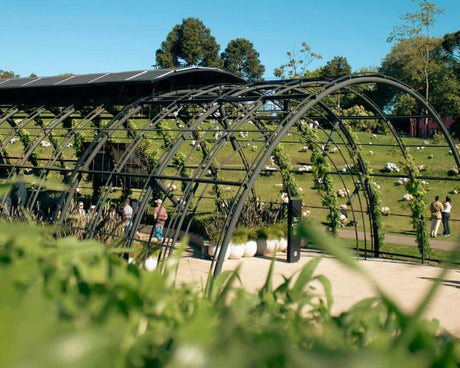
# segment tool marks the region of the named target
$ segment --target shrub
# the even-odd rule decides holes
[[[234,229],[231,239],[231,241],[237,244],[240,244],[245,243],[248,241],[249,237],[248,229],[240,227],[238,227]]]
[[[286,237],[286,230],[287,226],[285,222],[275,224],[262,226],[257,229],[257,238],[262,239],[281,239]]]

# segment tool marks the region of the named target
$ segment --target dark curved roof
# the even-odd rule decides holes
[[[68,104],[99,104],[103,103],[116,104],[125,104],[143,97],[163,92],[187,89],[192,89],[214,84],[243,84],[244,80],[230,73],[215,68],[199,67],[186,67],[180,68],[147,70],[112,73],[103,73],[63,76],[19,78],[0,80],[0,104],[25,105],[53,105],[60,106]]]

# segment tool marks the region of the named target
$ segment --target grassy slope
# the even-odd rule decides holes
[[[384,218],[384,227],[386,232],[406,234],[413,234],[412,227],[410,223],[410,211],[406,203],[402,199],[406,191],[404,186],[396,185],[397,178],[388,176],[374,178],[382,193],[382,206],[389,206],[392,214]],[[420,174],[428,176],[447,177],[447,172],[455,163],[445,142],[438,143],[430,140],[427,145],[423,139],[413,138],[402,138],[418,165],[423,165],[426,169]],[[361,154],[373,172],[378,174],[387,162],[392,162],[402,168],[403,157],[398,147],[380,146],[397,143],[391,135],[378,135],[375,139],[369,133],[357,133],[361,145]],[[456,209],[459,197],[450,193],[455,189],[460,189],[459,181],[447,181],[427,179],[427,188],[429,202],[436,194],[443,198],[448,194],[453,198],[453,209],[451,225],[451,231],[455,238],[460,239],[460,217],[459,213]],[[321,206],[321,198],[313,188],[313,176],[307,173],[295,175],[301,194],[305,208],[311,211],[311,215],[323,220],[327,214],[327,210],[314,208]],[[279,174],[275,172],[272,176],[258,178],[255,185],[257,194],[266,202],[280,202],[280,188],[276,185],[282,182]],[[300,148],[303,144],[297,135],[293,134],[284,140],[283,147],[290,156],[293,169],[297,170],[300,166],[311,163],[311,154],[307,152],[300,152]],[[331,169],[339,171],[344,167],[344,159],[349,160],[346,144],[338,144],[338,153],[330,154],[332,160]],[[217,159],[220,164],[224,164],[226,168],[242,168],[238,155],[231,155],[230,147],[224,149]],[[351,178],[346,175],[334,175],[335,190],[341,189],[346,186],[353,190]],[[238,181],[242,179],[243,171],[222,171],[222,179],[227,180]],[[214,201],[212,192],[208,186],[207,197],[202,202],[203,212],[212,211]],[[24,149],[18,141],[15,145],[8,145],[8,154],[13,155],[20,155]],[[48,158],[52,151],[52,147],[39,147],[37,151],[40,158]],[[58,141],[62,140],[66,130],[57,128],[54,133]],[[244,152],[250,162],[255,156],[256,152],[247,147]],[[114,141],[126,140],[126,133],[121,131],[115,134]],[[76,158],[73,148],[66,148],[65,158]],[[256,138],[256,133],[249,133],[249,139],[255,139],[252,145],[262,145],[261,140]],[[95,130],[87,130],[82,133],[87,141],[95,134]],[[200,162],[201,157],[200,153],[195,153],[190,160],[191,164]],[[368,228],[366,217],[357,219],[361,226]],[[59,181],[60,177],[55,173],[51,173],[47,179]],[[365,198],[361,196],[362,208],[366,208]],[[7,136],[8,129],[3,129],[1,133],[3,137]],[[175,174],[176,169],[169,169],[166,174]],[[236,190],[232,188],[228,192],[229,197]],[[33,129],[29,128],[32,137],[36,133]],[[347,199],[341,198],[338,203],[345,203]],[[325,139],[327,135],[319,133],[320,138]],[[184,150],[185,155],[189,148],[187,144]],[[255,129],[252,125],[242,128]],[[435,147],[436,144],[444,145],[444,147]],[[87,182],[88,188],[92,185]],[[139,121],[135,124],[142,125]]]

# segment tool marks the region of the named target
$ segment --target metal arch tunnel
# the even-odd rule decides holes
[[[216,275],[221,271],[231,237],[249,197],[257,197],[256,182],[267,170],[267,163],[279,146],[303,142],[319,148],[346,190],[353,217],[362,219],[363,231],[371,233],[373,253],[378,256],[378,229],[374,224],[368,169],[352,133],[345,122],[360,117],[342,116],[336,105],[338,96],[351,96],[372,112],[372,118],[385,125],[394,138],[403,158],[407,151],[391,123],[392,117],[385,114],[360,87],[369,85],[384,84],[410,96],[427,111],[426,117],[433,119],[445,136],[456,166],[460,167],[458,151],[439,115],[421,96],[408,86],[382,75],[357,75],[331,79],[294,80],[254,83],[249,84],[230,74],[216,69],[194,67],[189,68],[59,77],[10,79],[0,82],[0,175],[7,180],[19,175],[34,174],[44,180],[61,180],[67,184],[67,190],[55,194],[44,209],[42,196],[45,191],[40,184],[30,185],[19,211],[10,211],[11,217],[32,216],[38,220],[73,227],[82,238],[104,237],[104,224],[115,187],[121,187],[124,196],[136,191],[138,209],[126,238],[129,247],[146,219],[152,199],[161,196],[170,206],[170,217],[165,230],[169,237],[163,239],[159,258],[168,258],[182,234],[191,231],[193,219],[203,212],[219,212],[221,229],[216,237],[217,252],[210,267]],[[77,199],[84,193],[96,206],[95,214],[82,227],[73,223],[70,215]],[[281,160],[277,160],[277,171],[288,171]],[[153,235],[153,226],[146,242],[150,247]],[[342,165],[356,170],[340,171]],[[16,142],[21,142],[23,149],[18,151]],[[367,222],[363,219],[366,213],[370,216]],[[312,142],[312,130],[317,138]],[[5,207],[8,198],[1,199]],[[85,188],[92,180],[92,188]]]

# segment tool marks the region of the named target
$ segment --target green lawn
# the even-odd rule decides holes
[[[418,247],[396,244],[385,243],[380,250],[380,258],[400,260],[402,258],[418,263],[422,262],[421,256]],[[435,264],[449,262],[456,258],[454,252],[445,250],[436,249],[432,249],[430,255],[425,257],[425,262],[429,264]],[[359,239],[358,243],[359,251],[358,253],[361,258],[366,256],[372,258],[373,254],[369,249],[369,243],[367,246],[367,252],[365,252],[365,245],[363,241]],[[350,248],[352,255],[357,255],[356,250],[356,244],[355,240],[349,239],[340,239],[340,243]],[[308,244],[307,248],[311,248],[315,249],[315,245]],[[457,259],[455,267],[460,268],[459,260]]]
[[[402,198],[406,192],[404,186],[396,184],[400,175],[405,175],[402,171],[404,158],[392,135],[373,135],[369,133],[356,133],[360,143],[360,150],[369,170],[374,174],[374,181],[380,188],[383,206],[390,208],[391,215],[383,218],[384,231],[390,233],[413,234],[408,205]],[[428,203],[436,194],[443,198],[447,195],[452,196],[453,206],[451,226],[454,239],[460,239],[460,211],[456,210],[460,196],[452,193],[455,189],[460,192],[460,180],[447,175],[448,170],[456,165],[446,143],[416,138],[402,138],[414,160],[422,169],[420,175],[425,176]],[[305,211],[310,211],[310,215],[324,222],[329,211],[321,207],[321,198],[313,186],[313,174],[296,171],[301,167],[311,164],[311,151],[302,152],[301,148],[305,143],[295,130],[281,141],[283,149],[290,157],[293,170],[299,173],[294,175]],[[352,158],[346,139],[337,133],[329,151],[330,163],[334,181],[334,190],[354,190],[357,177],[351,177],[343,172],[346,163],[351,163]],[[245,172],[239,153],[235,153],[228,141],[225,146],[214,158],[214,163],[221,168],[220,179],[235,182],[241,182]],[[247,162],[251,163],[260,152],[264,144],[263,138],[255,129],[254,125],[245,122],[235,133]],[[278,171],[269,176],[259,176],[255,182],[255,192],[263,202],[280,204],[281,177]],[[211,185],[199,185],[195,195],[204,195],[197,213],[214,213],[214,195]],[[192,145],[193,137],[189,137],[188,141],[182,146],[180,151],[187,159],[186,163],[191,169],[202,161],[202,152]],[[365,214],[367,207],[365,196],[361,193],[352,202],[361,229],[369,229],[369,224]],[[158,151],[157,158],[161,158],[163,139],[158,132],[146,133],[150,149]],[[40,147],[35,151],[43,166],[52,155],[54,149],[52,145],[48,147]],[[14,144],[8,144],[6,150],[9,156],[20,157],[24,151],[23,145],[18,141]],[[67,166],[72,168],[77,157],[74,147],[66,147],[63,157]],[[205,135],[211,151],[215,142],[211,123],[204,123],[201,133]],[[125,143],[131,141],[125,130],[121,129],[112,136],[112,144]],[[68,132],[66,128],[59,126],[53,131],[54,139],[57,143],[63,142]],[[80,132],[85,141],[90,141],[97,132],[96,127],[88,127]],[[388,162],[394,163],[401,169],[400,173],[386,174],[381,171]],[[236,192],[237,187],[225,185],[222,191],[229,200]],[[88,179],[81,184],[83,194],[91,194],[91,183]],[[181,132],[171,120],[164,125],[172,129],[169,134],[173,136]],[[12,131],[8,125],[2,124],[0,134],[5,139]],[[31,123],[25,127],[33,138],[40,130]],[[63,177],[51,171],[47,179],[60,182]],[[318,131],[319,138],[326,142],[330,131]],[[165,171],[165,175],[177,175],[177,168],[170,167]],[[144,120],[135,120],[137,128],[148,123]],[[181,195],[180,183],[176,182],[177,189],[175,195]],[[339,198],[339,204],[345,204],[348,198]],[[120,197],[121,191],[110,196],[114,198]],[[247,137],[240,136],[247,130]],[[59,161],[52,166],[60,167]],[[271,165],[268,159],[265,165]],[[74,126],[79,121],[75,119]]]

